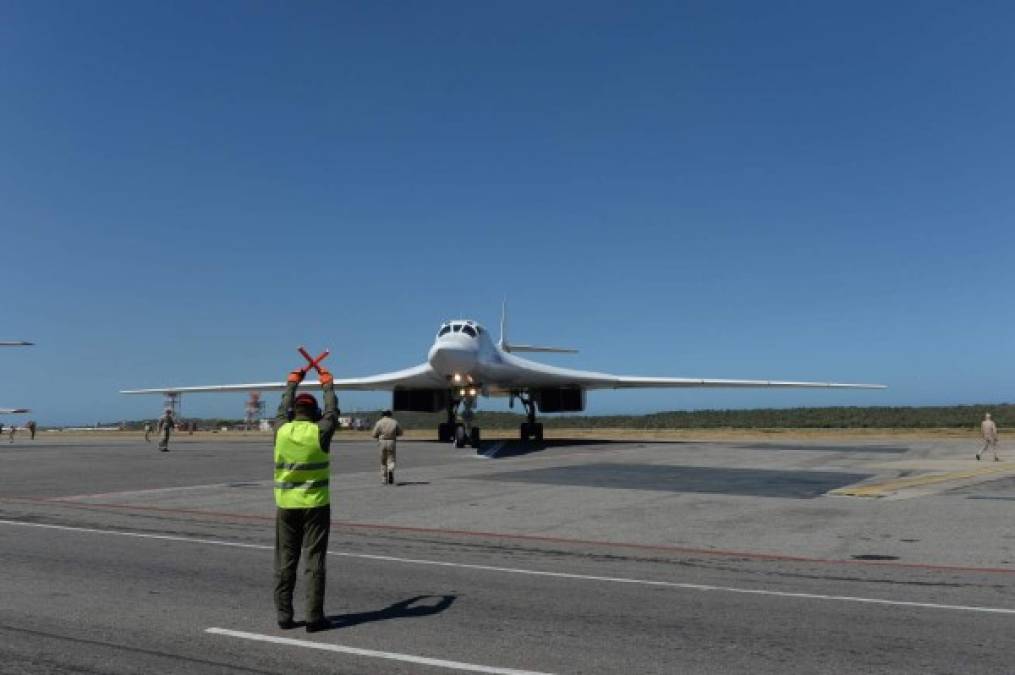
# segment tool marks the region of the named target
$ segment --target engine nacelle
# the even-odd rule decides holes
[[[532,390],[530,394],[538,406],[539,411],[544,413],[567,412],[579,412],[584,410],[586,401],[585,390],[572,387],[563,387],[561,388],[547,388]]]
[[[392,409],[396,411],[423,412],[431,413],[444,411],[448,408],[449,400],[449,393],[447,389],[429,390],[401,390],[395,389],[392,395]]]

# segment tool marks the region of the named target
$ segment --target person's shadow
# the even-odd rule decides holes
[[[450,607],[457,598],[457,595],[443,595],[439,596],[427,595],[420,595],[390,605],[382,609],[373,611],[329,616],[325,618],[329,624],[328,630],[347,628],[366,623],[393,619],[423,617],[443,612]],[[415,604],[428,598],[439,598],[435,604]]]

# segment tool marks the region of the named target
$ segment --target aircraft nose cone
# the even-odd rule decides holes
[[[474,351],[466,348],[449,345],[436,345],[429,351],[428,360],[433,368],[443,375],[448,376],[456,374],[468,374],[473,370],[476,364],[476,355]]]

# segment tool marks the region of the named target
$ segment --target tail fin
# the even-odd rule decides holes
[[[507,341],[507,333],[506,299],[502,302],[502,310],[500,328],[500,339],[497,346],[503,351],[508,352],[528,352],[532,353],[536,352],[549,353],[577,353],[579,350],[568,348],[545,347],[530,345],[512,345]]]
[[[507,342],[506,327],[507,329],[506,304],[506,297],[502,302],[502,310],[500,324],[500,337],[498,345],[501,349],[505,349]]]

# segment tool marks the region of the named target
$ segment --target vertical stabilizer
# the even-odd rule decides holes
[[[533,352],[556,353],[577,353],[577,350],[569,348],[546,347],[531,345],[513,345],[508,343],[507,334],[506,299],[502,302],[502,309],[500,331],[500,339],[497,346],[501,350],[505,352]]]
[[[497,346],[504,350],[508,342],[506,332],[507,328],[506,309],[506,297],[502,302],[502,309],[500,325],[500,338]]]

